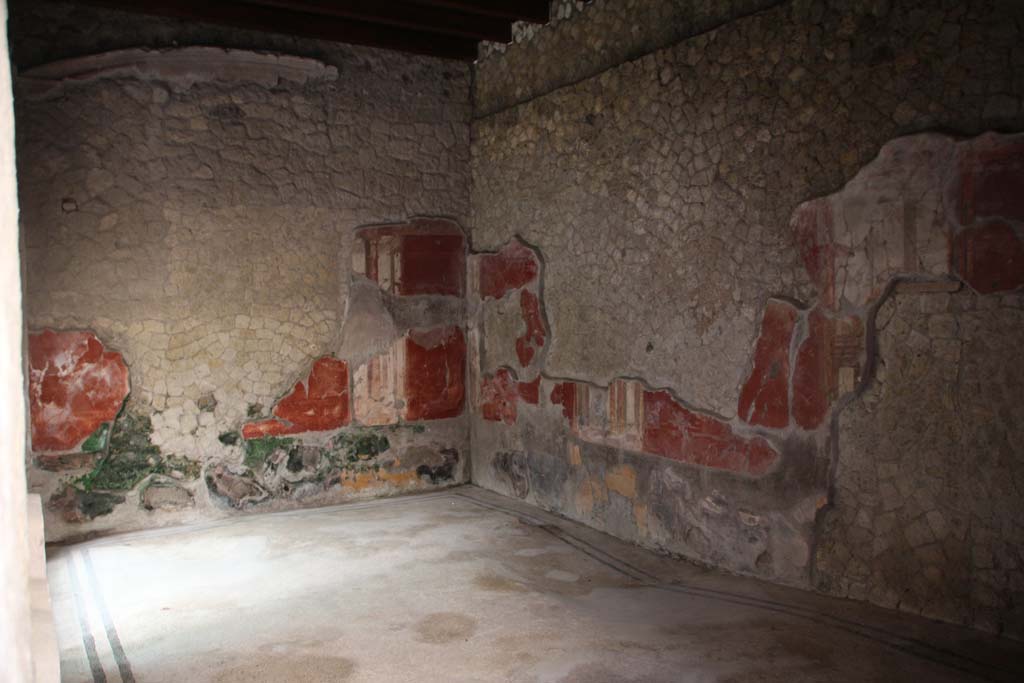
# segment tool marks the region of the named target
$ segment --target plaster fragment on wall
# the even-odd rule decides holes
[[[92,435],[116,417],[129,391],[129,375],[127,366],[120,353],[108,351],[95,335],[90,332],[45,330],[29,336],[29,399],[31,415],[32,450],[38,453],[48,453],[69,451],[77,448]]]
[[[273,410],[274,418],[246,424],[243,428],[243,437],[247,439],[315,431],[329,431],[348,424],[350,417],[348,364],[344,361],[328,357],[323,357],[316,360],[305,382],[298,382],[290,393],[278,401]]]
[[[534,251],[517,240],[513,240],[495,254],[484,254],[479,257],[479,293],[482,299],[492,298],[498,300],[510,291],[520,289],[535,281],[539,272],[539,261]]]
[[[462,413],[465,395],[465,370],[466,350],[465,337],[461,328],[455,326],[419,332],[413,331],[406,340],[405,417],[409,421],[443,419],[457,416]]]
[[[762,319],[760,332],[755,349],[752,370],[740,393],[738,415],[746,422],[773,428],[784,428],[788,426],[790,418],[789,400],[790,354],[793,336],[799,312],[794,306],[785,301],[769,300]]]
[[[451,296],[463,296],[465,289],[465,241],[462,231],[456,223],[447,220],[422,218],[403,223],[363,228],[357,233],[363,252],[362,274],[379,285],[384,291],[401,296],[428,295]]]

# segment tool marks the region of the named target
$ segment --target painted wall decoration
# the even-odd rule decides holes
[[[914,554],[920,571],[932,577],[928,586],[885,577],[894,564],[858,545],[851,526],[877,522],[876,536],[894,547],[906,545],[896,529],[887,536],[894,514],[925,515],[937,521],[957,517],[937,493],[928,492],[929,504],[899,503],[891,496],[871,507],[875,494],[836,497],[835,491],[858,490],[858,477],[881,476],[863,464],[845,464],[835,438],[865,441],[868,428],[851,436],[841,427],[845,408],[860,401],[869,386],[878,386],[878,310],[899,293],[979,298],[977,306],[1009,315],[1015,310],[1012,295],[1024,286],[1024,210],[1024,135],[986,134],[966,141],[928,133],[893,140],[838,192],[797,206],[788,225],[800,265],[814,288],[811,298],[768,297],[763,304],[731,418],[694,404],[676,389],[653,385],[641,377],[620,376],[608,382],[547,374],[544,367],[549,345],[558,343],[559,319],[548,320],[543,301],[543,255],[515,239],[496,252],[471,256],[476,311],[470,322],[470,335],[481,340],[476,356],[473,449],[475,480],[485,486],[562,513],[625,538],[737,571],[860,597],[866,589],[842,562],[854,551],[886,587],[875,600],[894,606],[902,594],[933,615],[949,619],[947,591],[968,591],[973,577],[992,572],[982,563],[968,571],[929,550],[941,535],[952,543],[941,522],[915,535],[905,552]],[[934,346],[928,335],[974,337],[937,313],[926,336],[917,331],[905,342],[916,349]],[[977,622],[988,595],[959,602],[957,619]],[[943,348],[941,363],[965,363],[952,347]],[[537,339],[536,351],[523,354],[525,340]],[[891,472],[896,465],[882,462],[879,472]],[[877,444],[861,450],[886,452]]]
[[[357,231],[358,255],[350,274],[353,290],[377,292],[376,306],[362,311],[358,294],[341,333],[362,340],[353,358],[325,355],[316,358],[268,410],[253,404],[244,423],[222,425],[218,451],[178,456],[154,441],[154,419],[163,419],[163,414],[129,397],[129,367],[120,353],[108,350],[94,333],[45,330],[30,336],[31,384],[34,462],[54,483],[47,510],[63,523],[75,525],[110,518],[110,524],[131,524],[155,514],[176,513],[173,519],[191,518],[210,508],[225,510],[312,503],[448,485],[464,479],[467,344],[461,312],[465,283],[466,242],[457,223],[435,219],[415,219],[409,223],[368,227]],[[201,421],[215,423],[217,401],[213,392],[200,401]],[[384,337],[367,338],[366,329],[387,331]]]
[[[106,434],[129,392],[129,375],[127,366],[121,354],[106,349],[100,340],[91,332],[43,330],[29,335],[29,393],[32,449],[39,453],[67,452],[80,448],[88,452],[102,451]]]

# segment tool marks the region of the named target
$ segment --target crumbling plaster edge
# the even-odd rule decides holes
[[[88,84],[100,80],[128,78],[144,81],[164,82],[177,91],[187,90],[197,83],[216,82],[249,82],[272,88],[282,80],[304,84],[311,81],[337,81],[338,69],[315,59],[279,53],[201,46],[188,46],[178,48],[160,49],[130,48],[65,59],[34,67],[18,74],[17,83],[25,88],[27,97],[34,100],[45,100],[61,96],[67,86]]]

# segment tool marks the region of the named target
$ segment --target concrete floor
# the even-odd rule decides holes
[[[313,510],[249,516],[202,526],[129,534],[52,550],[48,564],[65,681],[215,682],[242,681],[815,681],[897,681],[1024,680],[1024,644],[853,603],[712,572],[646,552],[589,529],[471,486],[445,492]]]

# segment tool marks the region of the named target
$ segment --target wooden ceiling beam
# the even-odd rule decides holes
[[[241,0],[246,4],[257,5],[331,17],[356,20],[419,31],[488,41],[507,42],[511,41],[511,23],[509,19],[483,14],[478,14],[404,1],[360,0]]]
[[[222,25],[232,27],[382,48],[466,61],[471,61],[477,57],[477,40],[458,36],[433,33],[394,26],[385,26],[359,21],[257,5],[231,0],[79,0],[84,3],[133,12]]]

